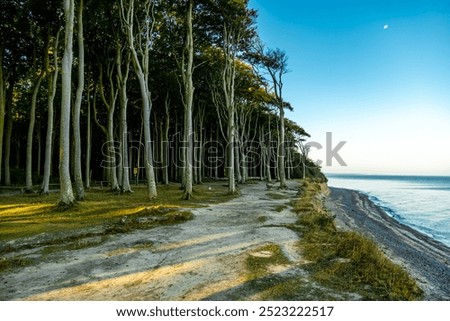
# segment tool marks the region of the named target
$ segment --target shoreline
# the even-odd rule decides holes
[[[330,193],[325,202],[327,208],[334,214],[337,227],[346,230],[354,230],[361,233],[376,242],[384,253],[393,261],[406,269],[424,291],[424,300],[450,300],[450,248],[444,244],[408,226],[401,223],[390,216],[380,207],[371,201],[367,195],[354,190],[330,187]]]

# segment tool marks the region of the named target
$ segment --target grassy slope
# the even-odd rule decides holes
[[[302,186],[300,193],[300,198],[293,202],[294,209],[299,217],[299,223],[303,237],[301,243],[302,252],[306,259],[314,262],[308,265],[308,269],[312,274],[314,279],[327,286],[335,288],[359,293],[363,299],[374,300],[419,300],[422,296],[422,291],[404,269],[390,261],[380,250],[374,242],[363,236],[354,232],[337,231],[332,218],[328,212],[324,209],[322,200],[316,196],[322,190],[320,185],[309,182]]]

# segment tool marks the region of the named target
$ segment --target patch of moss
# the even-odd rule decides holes
[[[257,221],[260,223],[264,223],[269,219],[265,216],[258,216]]]
[[[26,258],[19,256],[16,256],[12,257],[4,257],[0,258],[0,273],[6,272],[12,269],[20,267],[24,267],[32,265],[34,262],[34,260],[27,258]]]
[[[289,261],[283,253],[281,249],[278,245],[274,244],[269,244],[253,251],[248,255],[246,259],[245,264],[247,271],[247,279],[252,280],[260,278],[266,276],[269,272],[271,266],[278,265],[282,265],[289,264]],[[263,255],[258,255],[258,253],[263,253]]]
[[[69,238],[66,238],[64,242],[60,242],[56,244],[52,245],[47,245],[41,249],[41,254],[46,255],[57,252],[79,250],[83,249],[97,246],[101,244],[106,241],[106,237],[85,237],[79,236],[81,237],[73,237],[69,242]],[[56,242],[51,242],[54,243]]]
[[[283,194],[271,192],[269,192],[265,194],[267,195],[267,196],[274,200],[284,200],[289,198],[288,196]]]
[[[274,211],[275,211],[279,213],[283,211],[289,207],[285,205],[279,205],[274,207]]]
[[[139,250],[148,250],[152,249],[154,245],[153,242],[143,242],[141,243],[137,243],[132,247]]]
[[[343,292],[338,293],[329,289],[329,288],[319,286],[313,282],[310,281],[305,277],[296,276],[292,277],[279,278],[269,286],[265,287],[261,292],[261,300],[280,301],[319,301],[348,300],[352,298],[350,294]]]
[[[162,214],[159,211],[145,210],[138,215],[131,217],[123,217],[112,224],[105,230],[104,235],[114,234],[127,233],[133,230],[145,229],[149,229],[157,226],[168,225],[176,224],[185,222],[188,220],[192,219],[193,215],[191,211],[170,211],[166,213]]]

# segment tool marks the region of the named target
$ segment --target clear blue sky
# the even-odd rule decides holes
[[[258,10],[258,29],[263,42],[269,47],[282,49],[287,52],[290,72],[285,78],[285,99],[293,104],[295,111],[287,116],[300,124],[312,135],[311,139],[325,145],[326,132],[333,132],[334,146],[340,141],[348,141],[339,153],[349,166],[341,167],[335,161],[332,167],[323,166],[326,172],[450,175],[450,0],[397,1],[393,0],[362,0],[358,1],[342,0],[250,0],[250,6]],[[324,150],[310,154],[314,159],[325,159]]]

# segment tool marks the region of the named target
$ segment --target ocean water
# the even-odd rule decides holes
[[[360,191],[368,195],[372,201],[383,209],[386,213],[399,221],[441,242],[450,247],[450,177],[434,176],[391,176],[369,175],[331,174],[327,174],[329,181],[329,186],[346,188]]]

